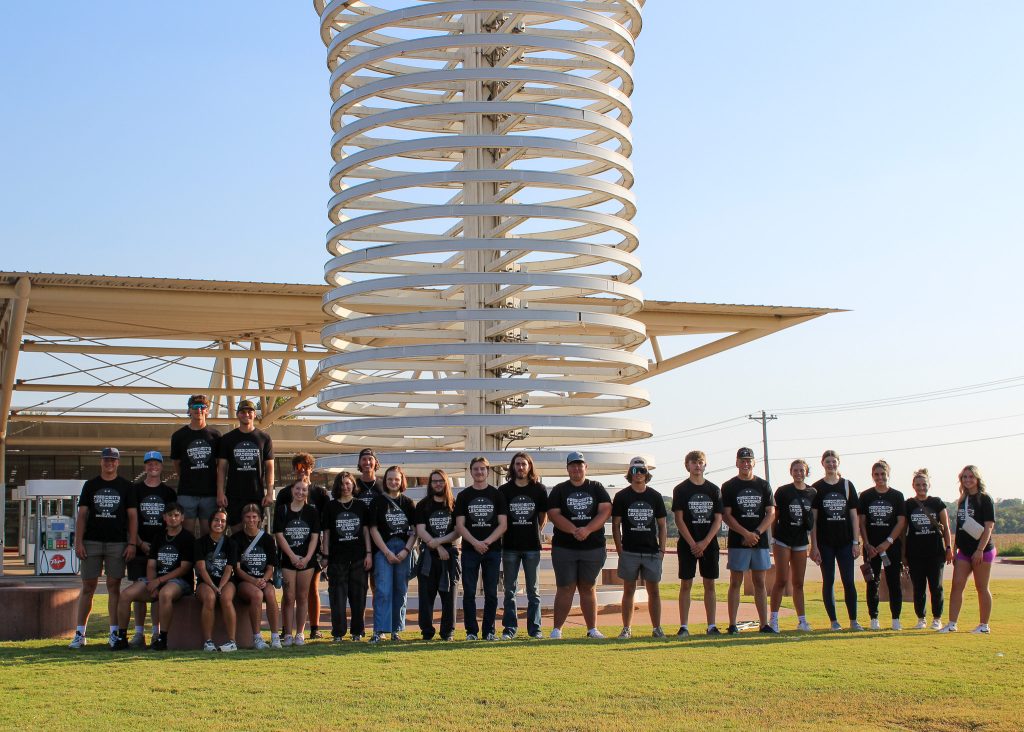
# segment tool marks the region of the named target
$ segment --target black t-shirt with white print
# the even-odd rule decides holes
[[[354,498],[346,504],[337,499],[330,501],[324,509],[322,520],[322,529],[326,534],[326,538],[329,562],[336,563],[363,559],[366,555],[366,545],[362,531],[367,525],[366,517],[368,509],[362,502]]]
[[[265,462],[274,459],[272,440],[269,434],[258,428],[248,433],[236,428],[222,437],[218,444],[218,458],[227,460],[228,466],[225,489],[226,496],[234,501],[241,501],[258,503],[262,501],[266,491],[265,478]]]
[[[616,494],[612,503],[612,516],[621,519],[620,527],[623,550],[627,552],[651,554],[660,552],[658,519],[666,518],[667,514],[664,499],[660,493],[647,485],[644,491],[639,493],[629,486]]]
[[[454,512],[455,517],[464,517],[464,524],[470,535],[478,541],[484,541],[498,526],[500,517],[509,515],[504,496],[492,484],[480,489],[470,486],[462,489],[455,499]],[[503,543],[500,538],[490,545],[490,550],[500,550]]]
[[[265,574],[268,566],[278,566],[277,549],[273,536],[265,531],[253,545],[254,537],[247,536],[243,531],[233,535],[231,539],[235,544],[235,550],[237,554],[237,568],[243,571],[255,579],[261,579]],[[246,551],[252,543],[251,551]]]
[[[290,506],[278,506],[274,523],[275,534],[282,534],[287,545],[297,557],[304,557],[308,551],[313,536],[319,534],[321,529],[320,520],[320,514],[314,506],[306,504],[298,511],[293,511]],[[282,566],[289,569],[294,568],[288,556],[282,552]],[[306,569],[312,568],[311,564],[307,564]]]
[[[946,509],[944,502],[935,496],[927,496],[922,502],[915,497],[905,500],[905,514],[907,518],[906,547],[906,556],[920,558],[942,558],[945,554],[941,526],[940,513]]]
[[[732,516],[742,527],[749,531],[756,531],[766,515],[768,508],[774,505],[774,497],[768,482],[758,476],[746,481],[737,476],[725,482],[722,487],[723,508],[730,508]],[[729,548],[744,548],[743,538],[740,534],[730,529],[727,544]],[[768,532],[764,532],[753,548],[768,548]]]
[[[165,530],[156,536],[153,540],[148,558],[156,563],[156,577],[162,577],[177,569],[185,562],[194,563],[195,555],[195,537],[188,531],[182,528],[175,536],[169,536]],[[192,571],[190,570],[179,578],[191,586],[192,580]]]
[[[217,449],[221,435],[219,431],[208,427],[194,431],[188,424],[173,433],[171,440],[171,459],[180,461],[180,472],[177,491],[181,495],[211,497],[216,495]]]
[[[706,479],[701,485],[693,484],[688,477],[673,488],[672,512],[681,511],[683,521],[695,542],[700,542],[706,537],[711,528],[716,514],[721,515],[723,511],[720,487]],[[719,545],[717,537],[708,544],[706,551],[719,552]]]
[[[376,497],[384,494],[384,483],[383,478],[378,477],[373,481],[368,482],[363,480],[360,476],[356,476],[355,482],[358,492],[355,498],[361,502],[369,509]]]
[[[174,491],[165,483],[161,482],[158,486],[152,487],[146,485],[144,481],[140,481],[134,484],[138,514],[138,537],[140,541],[151,543],[154,537],[164,529],[163,512],[167,503],[175,500],[176,496]]]
[[[449,534],[454,530],[455,518],[453,511],[449,509],[446,503],[442,501],[436,501],[433,497],[428,495],[422,499],[416,504],[415,517],[415,525],[424,525],[426,530],[431,537],[436,539]],[[437,554],[436,550],[431,550],[433,554]],[[450,549],[450,544],[445,547]]]
[[[402,492],[396,499],[384,494],[377,496],[374,500],[367,518],[369,526],[376,527],[385,544],[392,538],[397,537],[407,541],[413,530],[415,518],[415,503]]]
[[[540,516],[547,511],[548,501],[547,490],[543,483],[533,482],[518,487],[513,479],[498,488],[505,499],[508,509],[508,528],[503,537],[503,548],[508,551],[537,551],[541,549]]]
[[[866,530],[868,543],[873,546],[877,546],[888,539],[896,525],[898,518],[905,515],[905,498],[901,492],[891,488],[882,493],[872,487],[862,492],[860,496],[858,513],[866,518]],[[899,537],[893,537],[898,543]]]
[[[806,547],[809,543],[809,532],[813,526],[812,504],[816,493],[814,487],[806,487],[802,490],[797,489],[795,485],[791,483],[780,487],[775,491],[776,515],[775,538],[789,547]]]
[[[995,522],[994,504],[990,496],[979,492],[973,497],[968,494],[958,502],[956,520],[956,543],[957,551],[969,556],[978,550],[979,541],[968,534],[963,528],[965,521],[965,512],[982,525],[990,521]],[[983,551],[988,552],[994,549],[994,542],[990,539]]]
[[[577,528],[586,526],[595,518],[601,503],[611,503],[611,499],[604,486],[596,481],[586,479],[577,487],[569,479],[552,487],[548,502],[549,510],[556,509]],[[597,549],[605,546],[605,535],[603,526],[582,541],[577,541],[572,534],[563,531],[555,525],[553,533],[552,546],[573,549]]]
[[[128,541],[128,517],[127,510],[137,508],[135,489],[130,482],[118,476],[109,482],[98,475],[84,483],[80,496],[79,508],[88,508],[88,515],[83,540],[103,542],[124,543]]]
[[[205,563],[205,569],[215,584],[219,584],[227,567],[234,567],[237,562],[236,545],[230,538],[225,536],[219,552],[215,552],[217,541],[213,540],[211,536],[207,534],[198,539],[195,546],[195,557],[197,563],[201,561]],[[197,581],[202,581],[197,567]]]
[[[850,510],[859,511],[859,498],[853,483],[845,479],[840,479],[836,484],[830,484],[823,478],[814,483],[815,494],[812,503],[812,509],[818,511],[815,529],[818,542],[828,547],[843,547],[851,544],[858,531],[850,517]]]

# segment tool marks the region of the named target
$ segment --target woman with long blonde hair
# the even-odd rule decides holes
[[[963,600],[963,593],[969,576],[973,574],[979,601],[980,623],[971,633],[988,634],[992,603],[989,581],[996,551],[992,538],[995,526],[994,503],[986,491],[984,480],[977,465],[966,465],[959,474],[960,499],[957,506],[956,522],[954,571],[950,599],[949,622],[938,632],[945,633],[958,631],[957,623]]]

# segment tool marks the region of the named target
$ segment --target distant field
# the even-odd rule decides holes
[[[997,548],[997,552],[1003,552],[1011,547],[1020,547],[1020,555],[1024,555],[1024,534],[1002,534],[996,533],[993,539]]]
[[[63,640],[0,644],[0,729],[28,730],[66,728],[114,730],[155,729],[451,730],[742,729],[817,730],[1020,730],[1023,698],[1020,682],[1024,644],[1024,582],[1005,580],[992,583],[996,598],[992,636],[939,635],[926,631],[795,634],[711,638],[698,634],[688,640],[586,641],[576,629],[567,640],[455,643],[412,641],[379,647],[315,643],[281,652],[113,654],[99,642],[107,619],[95,612],[90,630],[93,643],[80,653],[67,650]],[[809,616],[816,629],[826,626],[818,585],[808,585]],[[977,623],[976,597],[969,590],[960,626],[967,631]]]

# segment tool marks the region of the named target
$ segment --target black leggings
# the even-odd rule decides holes
[[[832,623],[837,621],[834,593],[834,586],[836,566],[838,564],[840,575],[844,590],[844,597],[849,619],[853,622],[857,617],[857,593],[855,581],[855,563],[852,553],[852,543],[839,547],[835,547],[824,544],[818,545],[821,556],[821,571],[823,582],[822,593],[824,606]]]
[[[907,560],[910,577],[913,585],[913,598],[915,611],[918,618],[924,618],[926,605],[926,589],[930,593],[932,614],[933,618],[942,618],[944,606],[944,598],[942,580],[945,558],[942,554],[929,557],[918,557],[908,556]]]
[[[885,552],[891,561],[890,566],[885,568],[886,583],[889,594],[889,603],[892,619],[899,619],[901,614],[903,599],[901,582],[902,562],[897,559],[901,556],[900,542],[896,542]],[[882,559],[880,555],[869,561],[874,573],[874,581],[867,583],[867,601],[870,619],[878,619],[879,597],[878,591],[880,582],[882,566]]]

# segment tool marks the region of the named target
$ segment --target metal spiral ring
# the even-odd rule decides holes
[[[617,442],[651,436],[649,424],[615,414],[649,404],[645,390],[623,382],[647,373],[647,359],[634,352],[646,339],[645,326],[634,317],[643,305],[634,216],[630,96],[633,86],[631,71],[643,0],[377,0],[316,0],[330,76],[332,126],[328,248],[324,310],[337,320],[321,330],[322,342],[336,353],[321,362],[319,374],[334,384],[320,392],[318,404],[341,418],[316,430],[320,439],[355,451],[367,444],[394,451],[397,461],[410,466],[419,459],[402,450],[445,451],[447,465],[457,465],[477,454],[500,456],[504,447],[545,448]],[[622,467],[622,455],[591,458],[592,467]],[[564,451],[538,452],[537,461],[564,464]],[[323,467],[351,467],[351,455],[321,459]]]

